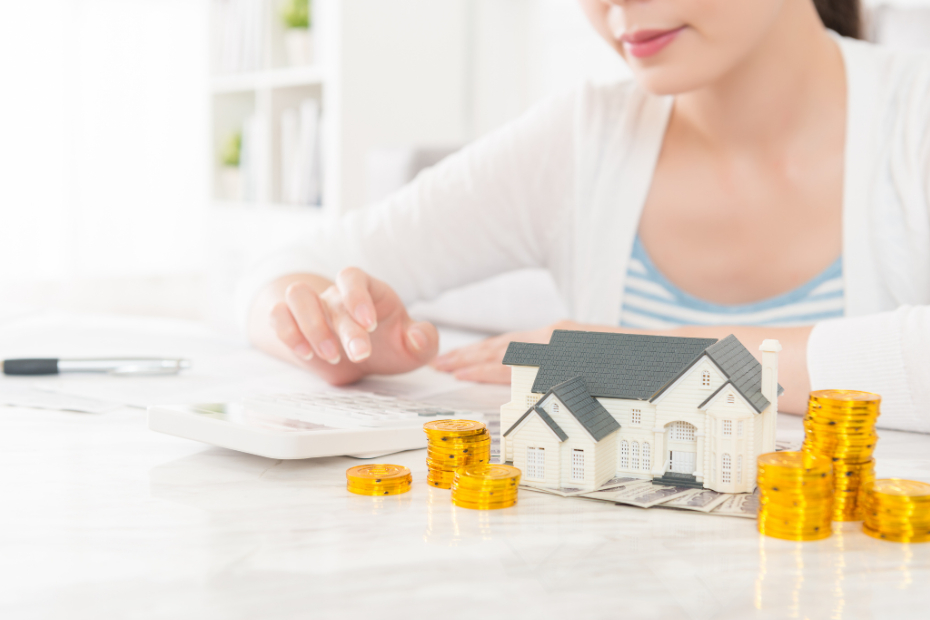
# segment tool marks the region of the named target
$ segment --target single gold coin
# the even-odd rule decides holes
[[[461,436],[467,436],[481,433],[486,430],[484,423],[469,420],[459,419],[448,419],[442,420],[431,421],[424,424],[424,431],[430,436],[441,436],[445,434]]]
[[[930,484],[918,481],[908,480],[893,478],[875,480],[870,490],[877,495],[884,496],[889,496],[895,498],[906,498],[912,501],[930,501]]]
[[[472,478],[491,481],[495,480],[518,479],[522,474],[521,470],[513,466],[497,464],[484,464],[464,467],[457,473],[464,478]]]
[[[347,479],[354,479],[378,482],[387,481],[412,476],[408,467],[390,464],[367,464],[352,467],[347,470],[346,475]]]

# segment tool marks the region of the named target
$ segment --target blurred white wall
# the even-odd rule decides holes
[[[201,245],[203,212],[206,204],[209,159],[206,140],[207,12],[204,0],[5,0],[0,3],[0,71],[4,90],[0,102],[0,219],[0,283],[150,275],[198,272],[203,264]]]

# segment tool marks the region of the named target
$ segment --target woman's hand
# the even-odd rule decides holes
[[[501,364],[510,342],[548,343],[555,329],[585,329],[582,325],[566,320],[538,330],[507,333],[489,338],[447,353],[435,359],[431,365],[438,370],[451,373],[458,379],[479,382],[509,384],[511,379],[510,367]]]
[[[398,296],[388,285],[356,268],[348,268],[339,273],[334,283],[313,274],[298,274],[284,277],[270,285],[256,300],[251,316],[250,335],[254,344],[272,354],[310,369],[333,385],[340,385],[353,382],[368,374],[392,374],[406,372],[422,366],[435,356],[438,346],[438,334],[433,324],[412,321]]]

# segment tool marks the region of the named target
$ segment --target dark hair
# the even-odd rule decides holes
[[[843,36],[855,38],[862,38],[862,25],[860,0],[814,0],[814,4],[821,19],[825,26]]]

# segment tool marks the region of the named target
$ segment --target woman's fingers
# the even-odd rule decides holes
[[[369,275],[356,267],[350,267],[343,270],[337,275],[335,283],[348,314],[354,321],[368,332],[373,332],[377,326],[377,314],[370,290],[374,281]]]
[[[509,384],[511,380],[511,376],[510,367],[505,366],[498,362],[489,362],[461,368],[452,373],[455,378],[460,380],[487,383]]]
[[[321,297],[326,304],[330,313],[330,321],[349,360],[355,363],[361,362],[369,357],[372,351],[371,340],[369,333],[355,319],[350,313],[344,302],[340,291],[335,286],[325,290]]]
[[[480,342],[471,344],[438,357],[433,363],[433,367],[443,372],[453,372],[459,369],[482,363],[495,362],[500,363],[509,341],[497,336]]]
[[[303,359],[308,360],[312,359],[314,355],[311,346],[302,333],[286,303],[282,301],[273,307],[271,314],[271,325],[277,336],[294,354]]]
[[[289,285],[285,292],[285,300],[288,308],[300,331],[320,358],[332,364],[337,364],[341,358],[338,340],[330,326],[325,308],[319,297],[307,284],[300,282]]]
[[[435,326],[428,322],[411,322],[407,327],[406,332],[407,348],[411,355],[421,363],[424,363],[433,358],[438,350],[439,344],[439,335]]]

